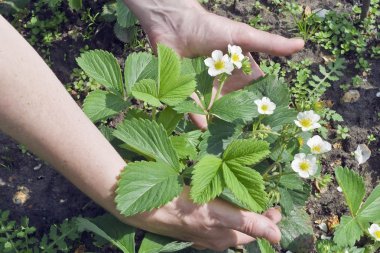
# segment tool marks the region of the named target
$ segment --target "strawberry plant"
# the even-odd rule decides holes
[[[182,59],[171,49],[161,44],[158,48],[157,57],[147,53],[133,53],[126,59],[123,73],[116,58],[110,53],[99,50],[85,52],[76,60],[87,75],[103,85],[103,89],[90,92],[84,103],[84,111],[129,162],[121,174],[116,192],[117,209],[124,215],[129,216],[161,207],[179,195],[187,184],[190,188],[190,196],[195,203],[203,204],[219,197],[249,211],[262,212],[272,205],[281,205],[284,217],[281,226],[283,235],[281,243],[283,248],[297,252],[310,252],[314,239],[310,219],[303,207],[310,194],[309,180],[319,175],[321,168],[320,158],[331,149],[331,144],[312,132],[320,127],[321,116],[312,110],[301,111],[303,106],[292,107],[291,93],[287,85],[273,76],[264,77],[239,90],[221,96],[224,85],[233,71],[250,72],[249,60],[242,55],[240,47],[229,45],[227,55],[216,49],[209,58]],[[208,123],[208,129],[203,132],[196,129],[188,119],[187,114],[203,114]],[[114,116],[125,118],[113,128],[107,126],[106,122],[113,121]],[[313,94],[305,104],[315,103],[317,93]],[[271,246],[259,241],[257,248],[266,248]],[[217,83],[216,95],[212,95],[213,83]],[[189,98],[197,96],[198,104]],[[315,80],[322,84],[324,79]]]

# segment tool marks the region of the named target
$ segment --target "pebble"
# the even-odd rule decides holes
[[[4,182],[3,179],[0,178],[0,186],[5,186],[6,184],[5,180]]]
[[[341,102],[348,103],[353,103],[359,100],[360,96],[360,94],[358,90],[350,90],[348,91],[344,94],[344,95],[341,100]]]
[[[337,191],[340,192],[342,192],[342,188],[341,187],[337,187]]]
[[[36,166],[32,169],[35,171],[38,171],[40,168],[41,170],[42,164],[40,164]]]
[[[380,92],[377,92],[376,95],[376,97],[380,98]]]
[[[328,232],[328,228],[326,223],[322,222],[324,223],[320,223],[318,226],[323,232],[327,233]]]
[[[30,194],[30,190],[26,187],[24,186],[20,186],[19,185],[18,190],[14,195],[12,199],[13,203],[19,205],[23,205],[30,197],[29,192]]]

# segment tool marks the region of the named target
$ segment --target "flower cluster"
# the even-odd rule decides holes
[[[243,68],[243,72],[247,73],[246,72],[250,70],[250,65],[247,69],[247,57],[244,57],[241,47],[234,45],[228,45],[228,54],[223,54],[223,52],[219,50],[214,50],[209,58],[205,59],[204,64],[209,68],[208,72],[210,76],[217,76],[224,73],[230,75],[232,71],[233,71],[235,67],[239,69]]]

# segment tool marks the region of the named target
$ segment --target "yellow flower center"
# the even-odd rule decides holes
[[[315,145],[317,146],[312,147],[312,151],[315,153],[321,153],[321,151],[322,149],[320,145]]]
[[[216,70],[220,70],[224,68],[225,67],[225,63],[221,60],[219,60],[215,62],[214,65],[214,66]]]
[[[310,164],[308,162],[304,161],[300,163],[299,166],[301,170],[306,172],[309,171],[310,167]]]
[[[378,232],[377,230],[374,234],[377,239],[380,239],[380,229]]]
[[[239,55],[237,54],[232,54],[231,58],[233,62],[238,62],[239,60]]]
[[[313,122],[312,121],[310,118],[306,118],[299,120],[299,121],[301,125],[302,126],[306,128],[311,127]]]
[[[265,104],[261,106],[261,110],[264,111],[268,111],[269,107],[269,106]]]

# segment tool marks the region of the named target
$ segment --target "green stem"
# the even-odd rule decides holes
[[[228,76],[223,74],[222,74],[219,80],[218,88],[214,101],[218,100],[220,96],[221,92],[226,81]]]
[[[156,121],[156,117],[157,109],[156,107],[153,107],[152,112],[152,118],[155,122]]]

